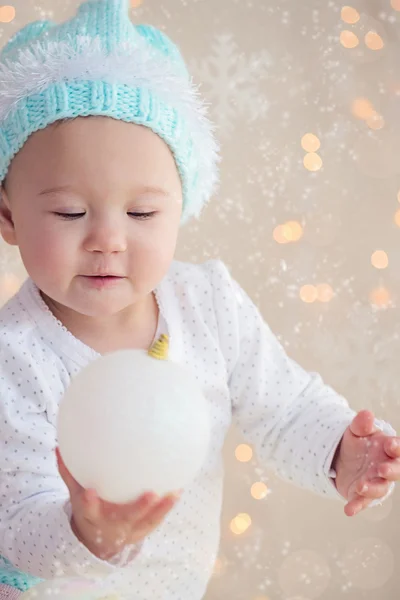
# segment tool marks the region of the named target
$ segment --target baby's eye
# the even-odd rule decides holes
[[[75,219],[80,218],[80,217],[85,215],[85,213],[68,213],[54,212],[55,215],[65,219]]]
[[[156,211],[152,211],[154,212],[142,212],[144,213],[136,212],[131,212],[127,214],[137,219],[144,220],[148,219],[152,217],[156,214]]]
[[[151,212],[144,213],[136,212],[129,212],[128,215],[134,217],[135,219],[144,220],[148,219],[152,217],[156,214],[156,210]],[[55,212],[54,214],[64,219],[71,220],[77,219],[83,216],[87,213],[67,213]]]

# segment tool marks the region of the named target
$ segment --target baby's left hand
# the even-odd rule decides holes
[[[335,466],[336,474],[336,486],[339,492],[348,502],[344,508],[346,516],[353,516],[369,506],[372,500],[382,498],[387,494],[391,482],[400,480],[400,437],[393,437],[387,435],[374,426],[374,415],[371,411],[363,410],[357,414],[345,432],[340,445],[338,456]]]

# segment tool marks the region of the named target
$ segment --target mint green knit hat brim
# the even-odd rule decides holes
[[[174,157],[181,180],[183,192],[183,209],[181,222],[185,223],[191,216],[199,216],[203,207],[217,189],[219,181],[219,146],[214,134],[215,128],[207,116],[208,108],[197,87],[191,79],[178,48],[164,33],[149,25],[133,25],[128,14],[129,0],[93,0],[82,4],[74,18],[59,25],[46,21],[31,23],[12,37],[0,53],[0,182],[4,180],[12,159],[23,146],[31,134],[59,120],[82,116],[101,115],[149,127],[167,143]]]
[[[189,131],[185,130],[185,123],[171,106],[162,101],[159,97],[149,94],[144,90],[105,82],[80,81],[72,83],[61,82],[48,86],[44,92],[24,98],[3,122],[0,131],[0,182],[5,178],[11,160],[23,146],[31,134],[46,127],[55,122],[64,119],[89,116],[106,116],[127,122],[149,127],[166,142],[173,154],[182,183],[183,197],[182,224],[191,216],[199,216],[202,207],[200,203],[195,207],[193,199],[190,207],[190,190],[196,187],[196,182],[193,178],[197,173],[192,139]]]

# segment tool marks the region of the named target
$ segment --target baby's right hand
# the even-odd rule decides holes
[[[58,468],[61,476],[69,490],[72,508],[72,517],[71,526],[75,535],[88,549],[91,553],[104,560],[109,560],[121,551],[125,547],[139,543],[157,527],[179,500],[180,494],[170,494],[161,499],[157,495],[150,492],[143,495],[131,503],[122,505],[114,504],[101,500],[94,490],[86,490],[72,477],[65,465],[57,448],[56,452]]]

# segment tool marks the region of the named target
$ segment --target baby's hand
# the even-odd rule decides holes
[[[78,539],[87,547],[90,552],[103,560],[109,560],[126,547],[139,543],[157,527],[178,501],[180,494],[170,494],[161,499],[155,494],[150,492],[143,495],[133,502],[128,504],[114,504],[101,500],[94,490],[86,490],[72,477],[65,465],[57,448],[56,453],[59,472],[69,490],[73,515],[71,523],[72,530]]]

